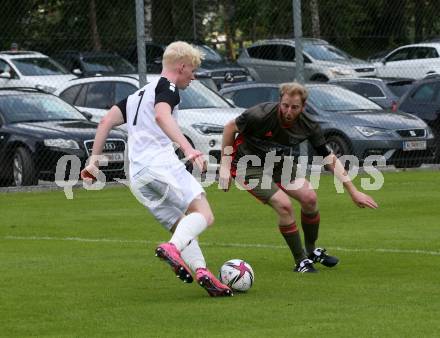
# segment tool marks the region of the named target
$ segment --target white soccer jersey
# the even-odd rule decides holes
[[[173,118],[177,119],[177,111],[180,100],[178,88],[164,77],[158,79],[151,82],[131,95],[126,99],[116,104],[121,110],[127,125],[128,135],[128,153],[130,165],[130,177],[132,177],[146,167],[159,171],[165,166],[169,169],[173,167],[183,166],[175,154],[172,142],[169,138],[156,123],[154,105],[160,102],[166,102],[171,106]]]

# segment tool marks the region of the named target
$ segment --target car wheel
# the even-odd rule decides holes
[[[325,75],[319,74],[314,76],[311,79],[311,81],[322,82],[328,82],[329,80]]]
[[[327,145],[331,148],[333,152],[338,158],[344,155],[346,155],[350,153],[350,148],[346,140],[340,136],[336,135],[331,135],[326,138],[327,140]],[[344,168],[349,171],[351,162],[350,161],[345,161]]]
[[[337,135],[332,135],[327,137],[327,142],[328,146],[332,149],[334,154],[338,157],[348,154],[349,154],[349,147],[346,141],[341,137]]]
[[[36,185],[38,182],[38,178],[34,163],[31,156],[29,151],[26,148],[20,147],[16,149],[12,162],[12,173],[15,186],[23,186]]]

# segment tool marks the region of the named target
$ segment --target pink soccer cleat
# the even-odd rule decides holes
[[[196,272],[196,278],[199,283],[208,293],[212,297],[233,296],[232,290],[226,285],[220,282],[208,269],[204,268],[199,268]]]
[[[186,265],[180,255],[179,251],[174,244],[167,242],[169,243],[164,243],[160,245],[156,249],[156,257],[160,258],[166,262],[171,266],[177,277],[181,279],[184,283],[189,283],[193,282],[193,278],[191,274],[190,270]]]

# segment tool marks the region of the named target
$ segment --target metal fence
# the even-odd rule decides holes
[[[206,60],[197,74],[197,79],[212,90],[195,86],[192,92],[183,94],[179,122],[190,141],[213,158],[213,163],[219,159],[222,126],[227,122],[226,114],[239,114],[243,109],[233,108],[214,93],[220,90],[222,95],[240,107],[245,108],[262,100],[278,100],[276,84],[297,79],[309,83],[310,99],[307,108],[310,115],[320,122],[330,145],[341,155],[352,153],[362,160],[370,155],[384,155],[388,162],[400,167],[411,167],[438,161],[440,147],[435,135],[440,135],[440,79],[440,2],[432,0],[308,0],[240,0],[148,0],[140,1],[94,0],[3,0],[0,15],[0,80],[0,182],[4,185],[37,184],[38,179],[53,180],[58,160],[62,155],[76,156],[80,167],[85,165],[96,125],[88,124],[87,119],[97,122],[110,106],[139,87],[137,74],[151,78],[160,73],[163,49],[170,41],[181,40],[192,42],[205,53]],[[120,158],[125,146],[126,134],[122,131],[115,131],[106,149],[110,162],[107,173],[109,177],[123,176]],[[202,103],[210,102],[212,108],[205,120],[193,120]],[[145,72],[139,67],[138,52],[145,52]],[[82,115],[56,98],[52,94],[77,107]],[[37,119],[32,107],[45,111]],[[233,91],[233,85],[243,84],[255,83]],[[146,45],[136,43],[140,36]],[[417,115],[403,115],[400,111]]]

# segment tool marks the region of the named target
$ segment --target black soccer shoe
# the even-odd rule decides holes
[[[327,267],[333,267],[338,264],[339,260],[337,257],[326,254],[326,249],[322,248],[317,248],[309,255],[309,259],[316,263],[318,262]]]
[[[319,271],[315,269],[313,265],[313,261],[309,259],[305,259],[296,265],[293,271],[295,272],[304,273],[316,273]]]

